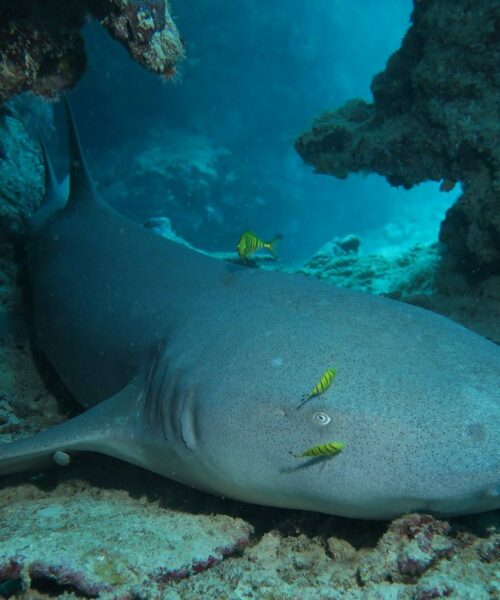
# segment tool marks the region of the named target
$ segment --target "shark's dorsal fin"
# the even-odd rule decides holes
[[[68,139],[69,163],[69,194],[67,206],[70,207],[81,202],[88,202],[92,200],[98,200],[97,193],[89,172],[81,147],[78,134],[74,120],[71,107],[68,98],[64,94],[63,99],[65,108]]]
[[[44,167],[44,175],[45,189],[43,204],[50,203],[57,194],[58,188],[58,184],[54,169],[48,153],[46,145],[43,136],[40,134],[39,139],[40,148]]]
[[[44,175],[45,185],[44,194],[41,205],[31,218],[29,223],[29,227],[32,233],[40,228],[52,215],[65,206],[68,196],[68,179],[66,176],[62,182],[58,182],[53,165],[43,138],[40,134],[39,139],[40,147],[44,169]]]

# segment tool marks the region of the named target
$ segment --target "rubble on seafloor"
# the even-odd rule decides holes
[[[447,214],[441,226],[440,241],[446,246],[451,259],[445,266],[474,282],[500,274],[500,117],[498,100],[500,85],[497,74],[500,57],[500,3],[496,0],[484,0],[475,3],[468,0],[414,0],[412,23],[403,40],[401,48],[391,56],[384,71],[374,78],[371,85],[373,104],[358,99],[350,100],[339,109],[322,114],[296,142],[296,148],[305,162],[314,166],[317,172],[344,178],[351,172],[361,173],[374,172],[384,176],[393,185],[408,188],[427,180],[442,181],[441,190],[448,191],[459,181],[464,192]]]
[[[56,399],[49,389],[41,371],[38,367],[32,352],[28,335],[28,327],[21,314],[0,311],[0,440],[5,442],[14,440],[19,437],[29,435],[65,420],[71,413],[70,407],[64,408]]]
[[[21,92],[28,91],[51,98],[63,90],[73,87],[85,72],[86,60],[84,41],[79,31],[88,20],[95,19],[117,40],[126,47],[132,57],[146,68],[165,77],[175,75],[177,63],[182,59],[184,53],[183,44],[171,15],[167,0],[77,0],[70,2],[63,0],[46,0],[42,3],[25,0],[4,0],[0,5],[0,105]]]
[[[425,600],[444,598],[488,600],[497,597],[500,591],[498,580],[498,533],[485,533],[482,529],[472,533],[473,528],[458,521],[454,524],[422,514],[409,514],[383,526],[383,534],[377,524],[316,516],[311,518],[315,523],[315,534],[301,532],[299,524],[294,534],[274,528],[264,534],[257,543],[245,550],[241,558],[215,568],[206,579],[201,577],[179,583],[171,597],[178,599],[191,597],[278,600],[297,598],[305,600]],[[365,536],[356,538],[360,530]],[[489,557],[485,560],[484,546]],[[298,516],[291,514],[290,521]]]
[[[12,589],[20,590],[38,587],[37,581],[44,580],[87,597],[132,597],[145,599],[157,596],[168,584],[204,571],[248,545],[252,527],[244,520],[221,514],[199,514],[167,507],[148,500],[145,496],[133,498],[126,491],[101,489],[76,485],[59,486],[47,493],[30,484],[17,488],[15,498],[7,492],[7,504],[4,490],[0,494],[2,526],[0,533],[0,580],[8,580]]]

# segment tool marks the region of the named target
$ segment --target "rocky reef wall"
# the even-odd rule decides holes
[[[43,166],[39,145],[35,134],[30,125],[33,120],[44,123],[38,130],[49,131],[53,129],[52,110],[47,104],[36,98],[18,97],[0,110],[0,310],[21,311],[22,296],[20,281],[23,270],[23,252],[25,227],[29,218],[42,202],[44,182]]]
[[[324,113],[296,140],[296,149],[304,160],[315,167],[316,172],[346,178],[349,173],[377,173],[385,177],[391,185],[408,188],[427,180],[441,181],[441,189],[446,192],[459,182],[463,192],[442,223],[440,237],[448,257],[444,271],[456,270],[474,282],[500,273],[500,119],[498,66],[500,62],[500,5],[497,0],[457,0],[415,0],[410,27],[399,50],[391,56],[384,71],[372,80],[373,104],[355,98],[336,110]]]
[[[47,0],[43,3],[26,0],[4,0],[0,5],[0,104],[23,91],[30,91],[52,99],[60,91],[73,87],[85,71],[86,57],[83,39],[79,31],[88,20],[97,19],[114,38],[124,45],[135,60],[149,70],[166,77],[174,76],[177,62],[183,57],[183,44],[169,11],[167,0],[71,0]]]

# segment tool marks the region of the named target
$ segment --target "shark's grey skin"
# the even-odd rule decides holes
[[[74,397],[88,410],[71,421],[25,440],[0,447],[0,473],[42,467],[58,452],[93,450],[116,456],[197,488],[247,502],[312,510],[344,516],[381,519],[416,510],[451,515],[483,511],[500,507],[500,347],[445,318],[401,303],[335,287],[305,277],[256,271],[216,261],[162,238],[134,224],[109,208],[95,191],[86,170],[70,118],[70,193],[66,207],[60,198],[35,219],[29,238],[29,259],[34,301],[34,338]],[[336,457],[310,460],[294,457],[308,448],[333,440],[344,442],[346,448]],[[323,394],[301,403],[328,367],[338,370],[334,384]]]

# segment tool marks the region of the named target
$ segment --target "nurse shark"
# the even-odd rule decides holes
[[[66,100],[70,160],[68,197],[48,167],[46,178],[46,203],[33,218],[28,231],[27,249],[33,301],[33,345],[46,356],[69,391],[86,410],[69,421],[23,440],[0,445],[0,473],[44,468],[54,462],[62,462],[75,451],[92,451],[111,455],[207,492],[251,503],[315,511],[356,518],[386,519],[414,510],[449,516],[491,510],[500,506],[500,347],[442,316],[403,303],[337,287],[304,276],[260,271],[219,261],[169,241],[126,219],[107,205],[95,188],[83,158],[70,107]],[[336,371],[334,381],[309,399],[307,395],[328,369]],[[342,449],[333,456],[307,457],[307,449],[328,444]]]

